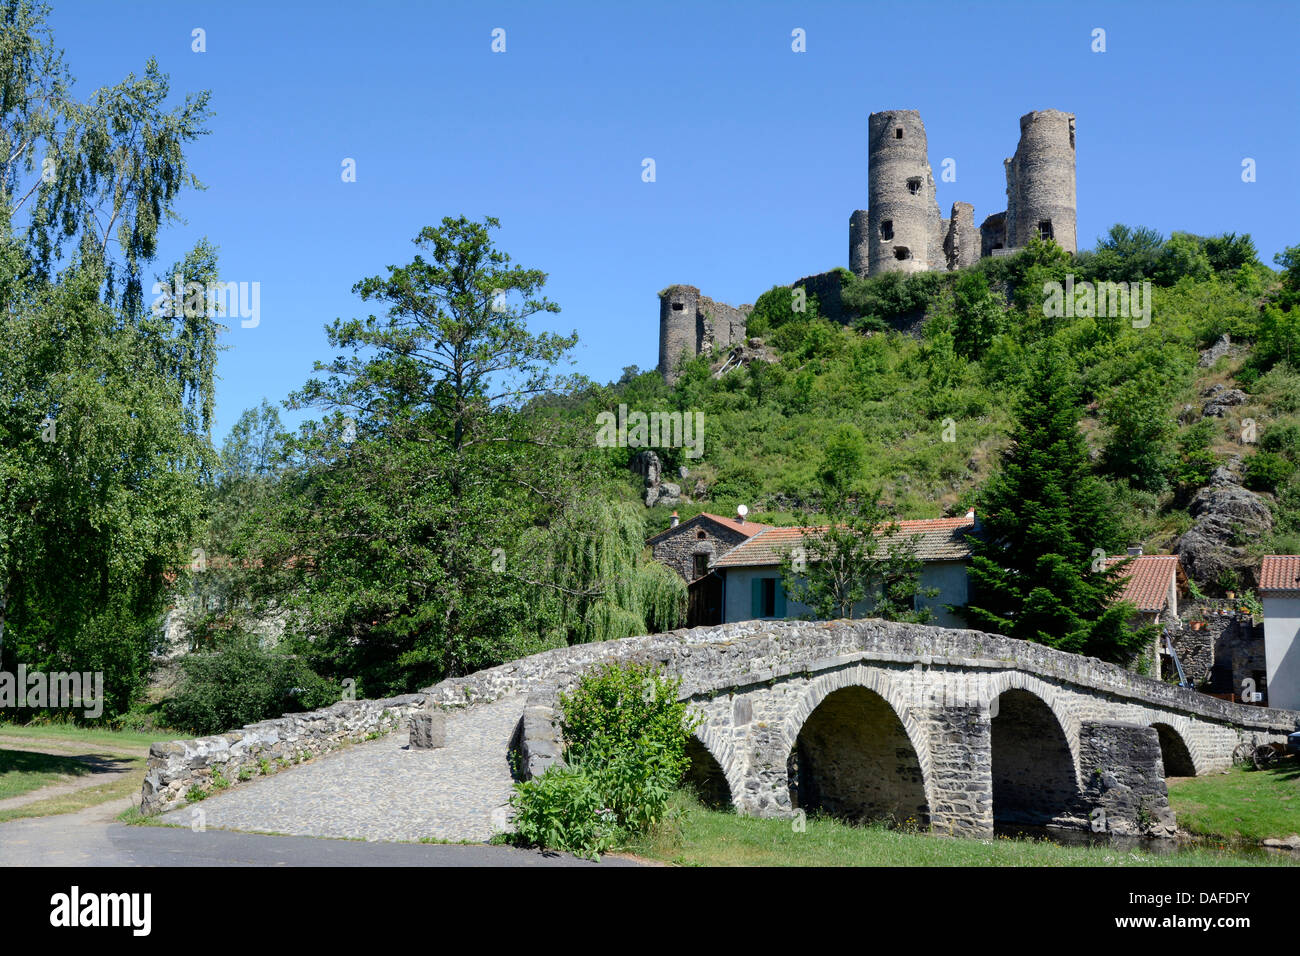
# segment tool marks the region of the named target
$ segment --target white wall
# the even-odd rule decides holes
[[[1262,600],[1265,619],[1265,643],[1268,702],[1271,707],[1300,710],[1300,641],[1296,638],[1300,629],[1300,596],[1273,596],[1263,595]]]
[[[939,592],[935,597],[925,599],[921,602],[932,609],[933,615],[930,623],[939,626],[961,628],[968,626],[961,619],[945,610],[944,604],[965,605],[967,598],[967,577],[964,562],[926,562],[923,566],[919,584],[922,589],[938,588]],[[781,576],[779,566],[725,569],[724,624],[752,619],[752,581],[757,578],[773,578],[779,581]],[[785,617],[794,619],[812,615],[808,606],[788,599]],[[858,603],[855,608],[854,618],[868,617],[871,601]]]

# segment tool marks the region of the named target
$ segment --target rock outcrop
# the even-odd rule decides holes
[[[1232,468],[1220,466],[1212,475],[1211,483],[1198,491],[1189,506],[1189,513],[1194,519],[1194,525],[1178,539],[1173,549],[1191,578],[1213,588],[1226,571],[1240,575],[1251,570],[1254,563],[1247,555],[1245,545],[1272,530],[1273,516],[1268,504],[1261,496],[1241,487]]]

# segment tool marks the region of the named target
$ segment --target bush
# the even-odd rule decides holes
[[[510,803],[517,809],[514,820],[516,842],[531,846],[541,846],[593,859],[616,845],[618,833],[612,813],[607,810],[597,779],[582,768],[554,766],[548,769],[541,777],[516,784]]]
[[[168,725],[201,736],[220,733],[265,719],[326,706],[341,699],[341,690],[336,684],[317,675],[302,661],[287,654],[263,647],[253,635],[237,635],[218,651],[190,654],[181,661],[182,681],[177,694],[167,701],[164,708]]]
[[[689,765],[684,745],[696,722],[688,716],[686,704],[677,700],[680,679],[664,679],[652,666],[634,664],[612,665],[584,676],[573,693],[560,695],[567,767],[553,767],[536,780],[518,783],[510,800],[515,809],[516,843],[538,845],[592,857],[633,835],[643,835],[664,818],[671,798]]]
[[[1246,461],[1244,471],[1244,484],[1252,490],[1272,492],[1289,479],[1297,466],[1280,455],[1267,451],[1260,451]]]

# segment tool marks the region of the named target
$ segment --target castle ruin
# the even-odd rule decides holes
[[[1075,115],[1057,110],[1033,111],[1020,118],[1020,138],[1014,155],[1004,161],[1007,209],[990,215],[976,228],[973,205],[955,201],[947,218],[942,218],[929,162],[925,127],[917,110],[890,110],[870,114],[868,121],[868,208],[853,211],[849,225],[849,270],[862,278],[888,272],[949,271],[973,266],[980,258],[1011,254],[1035,238],[1053,240],[1069,254],[1077,251],[1076,216]],[[719,348],[744,344],[750,305],[734,308],[705,297],[694,286],[674,285],[660,292],[659,371],[670,385],[676,380],[678,361]],[[831,285],[836,307],[823,313],[838,311],[838,282],[828,283],[834,272],[798,280],[810,291]]]
[[[1076,252],[1075,116],[1056,110],[1035,111],[1020,117],[1020,140],[1014,156],[1005,160],[1007,210],[988,216],[976,232],[973,205],[955,202],[947,219],[941,216],[928,155],[925,127],[917,110],[890,110],[871,114],[868,121],[869,178],[867,210],[855,210],[849,219],[849,269],[861,277],[888,272],[945,271],[971,266],[981,257],[1009,253],[1024,246],[1031,238],[1054,239],[1066,252]]]

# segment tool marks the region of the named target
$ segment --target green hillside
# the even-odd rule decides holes
[[[713,378],[725,354],[686,361],[677,384],[667,387],[657,372],[629,368],[617,384],[589,387],[567,408],[586,421],[623,403],[631,410],[704,412],[703,456],[692,460],[682,448],[657,448],[667,476],[692,500],[646,510],[649,531],[667,526],[670,511],[731,513],[742,502],[760,522],[791,523],[817,508],[817,474],[832,449],[836,466],[865,492],[875,491],[904,518],[936,517],[971,507],[1007,440],[1011,409],[1033,354],[1056,341],[1072,359],[1081,421],[1098,473],[1108,481],[1125,515],[1127,541],[1108,542],[1110,548],[1137,542],[1162,551],[1191,523],[1186,504],[1216,466],[1240,454],[1245,487],[1268,493],[1278,519],[1273,538],[1254,542],[1260,553],[1300,545],[1300,483],[1293,475],[1300,452],[1300,376],[1289,363],[1300,360],[1300,334],[1293,311],[1300,246],[1277,258],[1281,274],[1259,263],[1249,236],[1200,237],[1115,226],[1094,250],[1073,255],[1038,241],[1014,256],[986,259],[967,271],[861,278],[841,272],[842,323],[824,318],[815,297],[798,313],[789,287],[775,287],[757,300],[748,330],[780,357],[772,364],[756,361]],[[1150,281],[1150,316],[1053,315],[1043,284]],[[1204,392],[1216,384],[1245,390],[1246,402],[1203,417]],[[607,451],[609,466],[623,473],[638,448],[614,448]],[[1202,357],[1225,334],[1231,338],[1227,355]],[[923,314],[919,337],[895,330]]]

